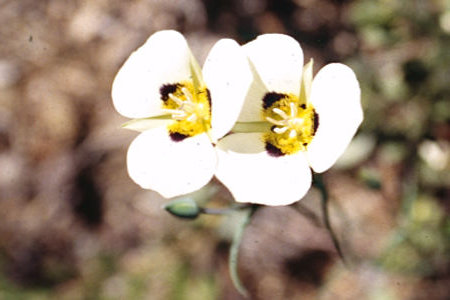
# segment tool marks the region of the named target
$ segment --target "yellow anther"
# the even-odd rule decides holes
[[[172,133],[176,133],[187,136],[192,136],[209,131],[211,124],[210,101],[208,98],[209,93],[205,87],[197,87],[195,90],[192,82],[181,82],[176,84],[176,90],[168,94],[168,100],[163,102],[163,112],[170,114],[175,122],[169,125],[169,131]]]
[[[263,117],[269,122],[274,125],[271,132],[265,135],[265,142],[270,144],[285,154],[292,154],[301,151],[305,151],[307,146],[311,141],[314,134],[314,109],[311,104],[300,103],[300,99],[293,95],[285,95],[281,100],[274,103],[263,111]]]

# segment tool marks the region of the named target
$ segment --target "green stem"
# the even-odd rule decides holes
[[[319,227],[323,224],[322,223],[316,214],[310,209],[298,202],[296,204],[292,206],[293,208],[303,216],[310,220],[312,223],[318,227]]]
[[[256,210],[258,206],[252,206],[245,209],[245,214],[242,219],[233,237],[233,238],[230,250],[229,260],[229,264],[230,276],[233,283],[235,287],[241,295],[247,298],[249,296],[247,291],[240,280],[237,268],[239,249],[242,240],[243,234],[245,229],[249,223],[253,214]]]
[[[338,239],[331,225],[328,207],[329,195],[323,180],[322,176],[319,174],[315,174],[314,179],[314,185],[319,189],[322,198],[321,205],[322,212],[324,219],[325,226],[329,233],[332,240],[333,244],[336,249],[339,256],[345,265],[348,265],[346,260],[344,256]]]
[[[212,208],[204,207],[200,208],[202,214],[217,215],[224,215],[238,210],[242,210],[248,208],[250,208],[250,205],[244,204],[238,204],[234,205],[230,206],[232,207],[224,208]]]

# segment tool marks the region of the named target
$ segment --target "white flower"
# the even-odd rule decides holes
[[[193,192],[209,182],[215,172],[217,161],[217,156],[212,143],[226,134],[233,126],[238,116],[252,78],[248,65],[248,59],[242,49],[234,40],[222,39],[213,46],[205,62],[202,72],[192,54],[184,37],[176,31],[169,30],[155,33],[138,50],[131,54],[118,73],[113,83],[112,92],[113,103],[119,113],[130,118],[142,118],[130,122],[125,126],[143,131],[130,145],[127,156],[128,173],[133,180],[143,188],[155,190],[167,198]]]
[[[317,173],[323,172],[330,168],[345,150],[363,119],[358,82],[352,70],[343,64],[334,63],[327,65],[319,71],[312,81],[312,62],[303,67],[303,53],[299,44],[289,36],[278,34],[265,34],[243,46],[251,62],[255,79],[238,120],[239,128],[265,122],[269,124],[267,132],[235,133],[225,137],[218,144],[219,163],[216,177],[228,187],[236,201],[272,205],[287,205],[299,200],[304,196],[311,186],[311,168]]]

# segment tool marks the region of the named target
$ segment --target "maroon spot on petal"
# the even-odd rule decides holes
[[[207,100],[209,104],[210,112],[212,111],[212,105],[211,94],[209,90],[210,89],[206,89],[207,96]]]
[[[180,86],[180,84],[166,84],[162,85],[159,91],[160,91],[161,98],[163,101],[167,101],[169,98],[169,94],[176,92],[177,88],[181,87]]]
[[[186,135],[176,132],[170,132],[169,136],[173,140],[171,141],[178,142],[182,141],[188,137],[190,136]]]
[[[313,131],[312,135],[314,136],[318,128],[319,124],[319,116],[314,110],[314,118],[313,123],[314,121],[313,127]]]
[[[305,104],[301,104],[300,106],[302,109],[306,109],[306,105]]]
[[[266,109],[270,107],[276,102],[281,99],[286,97],[286,95],[279,93],[274,92],[270,92],[266,94],[265,95],[262,100],[263,102],[263,108]]]
[[[270,143],[266,143],[266,144],[265,148],[268,154],[274,157],[278,157],[286,155],[279,149],[279,148]]]

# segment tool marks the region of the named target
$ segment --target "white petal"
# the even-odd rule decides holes
[[[218,155],[219,161],[216,176],[230,191],[237,202],[255,203],[274,206],[283,205],[288,205],[301,199],[309,189],[311,185],[311,173],[304,154],[300,152],[296,154],[277,157],[272,156],[267,153],[265,149],[261,134],[255,133],[240,133],[227,136],[218,142]]]
[[[253,122],[266,121],[262,113],[262,100],[269,91],[263,83],[254,66],[251,63],[250,67],[252,72],[253,80],[249,89],[239,116],[238,118],[238,122]]]
[[[319,123],[317,131],[311,143],[308,147],[307,155],[309,163],[315,172],[324,172],[332,166],[347,147],[363,119],[363,114],[360,99],[360,90],[358,82],[354,73],[350,68],[342,64],[333,63],[326,66],[319,71],[313,81],[310,100],[314,107],[319,117]]]
[[[297,96],[300,94],[300,87],[303,65],[303,52],[298,42],[294,39],[286,35],[278,34],[265,34],[259,36],[254,40],[243,46],[243,47],[257,71],[260,77],[270,92],[287,93],[292,93]]]
[[[201,134],[175,143],[169,136],[166,128],[160,127],[143,132],[132,142],[128,150],[127,159],[128,172],[131,178],[143,188],[155,190],[165,197],[169,198],[192,192],[199,189],[209,182],[215,171],[217,160],[215,151],[206,134]]]
[[[130,118],[140,118],[154,116],[162,114],[161,109],[160,89],[163,84],[173,84],[191,78],[191,62],[193,59],[191,52],[185,39],[181,34],[175,31],[169,30],[167,31],[160,31],[150,36],[146,43],[133,53],[130,56],[119,71],[114,80],[112,88],[112,95],[114,106],[119,113]]]
[[[222,39],[217,42],[211,50],[205,62],[203,70],[204,80],[211,94],[212,107],[211,135],[214,140],[220,138],[230,131],[238,117],[252,81],[253,77],[247,57],[240,46],[234,40],[228,39]]]

